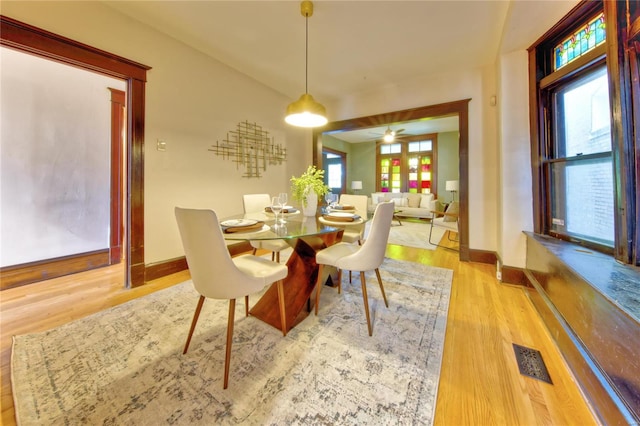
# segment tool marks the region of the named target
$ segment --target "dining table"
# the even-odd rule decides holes
[[[280,239],[288,243],[294,249],[287,261],[288,274],[283,283],[286,325],[287,332],[307,317],[311,309],[310,299],[318,280],[318,266],[314,258],[317,252],[340,241],[345,227],[365,223],[368,219],[365,212],[362,216],[356,212],[340,211],[328,211],[323,207],[319,208],[315,216],[304,216],[300,209],[288,206],[278,216],[278,222],[267,206],[264,212],[245,213],[223,218],[220,222],[225,240],[239,241],[272,240]],[[273,283],[249,311],[251,315],[281,330],[281,324],[277,286]],[[330,285],[337,285],[336,279],[337,274],[335,269],[323,268],[323,276],[319,282]]]

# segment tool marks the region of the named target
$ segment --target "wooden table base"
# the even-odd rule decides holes
[[[310,309],[309,301],[314,289],[317,280],[318,268],[315,259],[316,252],[341,240],[343,231],[339,230],[335,232],[311,237],[305,237],[295,240],[291,240],[294,250],[287,263],[289,272],[284,281],[285,312],[287,327],[287,332],[309,315]],[[279,309],[277,285],[274,283],[251,309],[250,314],[280,330],[282,329],[281,325]]]

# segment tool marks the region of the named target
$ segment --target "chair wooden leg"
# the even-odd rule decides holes
[[[376,268],[375,271],[379,284],[380,288],[385,304],[387,308],[389,307],[386,296],[381,278],[380,273],[378,268]]]
[[[280,315],[282,331],[284,336],[286,336],[288,328],[287,329],[286,317],[284,297],[283,284],[283,280],[278,280],[277,283],[278,296]]]
[[[370,319],[370,315],[368,301],[366,286],[365,275],[364,271],[360,271],[361,282],[363,299],[364,303],[365,313],[367,321],[369,336],[372,336],[372,327]]]
[[[349,274],[349,282],[351,285],[352,281],[352,272],[350,269]]]
[[[323,283],[321,282],[324,265],[320,263],[318,270],[317,280],[316,285],[316,292],[315,309],[315,313],[316,317],[318,315],[318,311],[319,301],[321,290],[323,286]]]
[[[252,251],[252,255],[256,255],[257,251],[257,248],[254,247]]]
[[[190,344],[191,339],[201,311],[203,304],[205,300],[205,296],[201,295],[198,301],[196,309],[193,317],[192,322],[186,343],[182,354],[186,354],[187,351]]]
[[[245,316],[248,317],[249,313],[249,295],[246,295],[245,298]]]
[[[233,333],[234,324],[235,304],[235,299],[229,299],[229,308],[228,323],[226,344],[225,359],[224,374],[224,378],[223,389],[227,389],[228,385],[228,381],[230,361]]]
[[[338,268],[338,274],[337,278],[338,282],[338,293],[341,294],[341,290],[342,274],[342,269]],[[350,273],[351,275],[351,270]]]
[[[275,253],[276,261],[278,263],[280,263],[280,253],[279,251]]]
[[[275,252],[271,252],[271,261],[274,261],[275,259]]]

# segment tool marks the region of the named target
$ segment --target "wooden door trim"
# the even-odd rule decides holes
[[[110,242],[109,246],[110,256],[109,264],[117,264],[122,260],[123,240],[124,231],[123,216],[123,204],[124,200],[123,187],[123,161],[124,135],[126,120],[125,100],[126,96],[126,92],[112,88],[109,88],[111,95],[111,138],[110,195]]]
[[[126,173],[128,202],[126,204],[127,211],[125,223],[126,230],[125,249],[126,274],[125,281],[127,287],[135,287],[145,283],[144,245],[144,129],[145,117],[144,113],[146,73],[150,67],[92,47],[7,17],[0,14],[0,44],[20,51],[125,80],[127,85],[127,169]]]

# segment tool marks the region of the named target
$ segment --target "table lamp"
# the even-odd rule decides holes
[[[450,181],[446,181],[445,188],[448,191],[452,192],[452,202],[455,201],[455,194],[459,189],[459,181],[457,180],[448,180]]]
[[[362,185],[362,181],[352,181],[351,184],[351,189],[357,194],[360,189],[361,191],[363,187]]]

